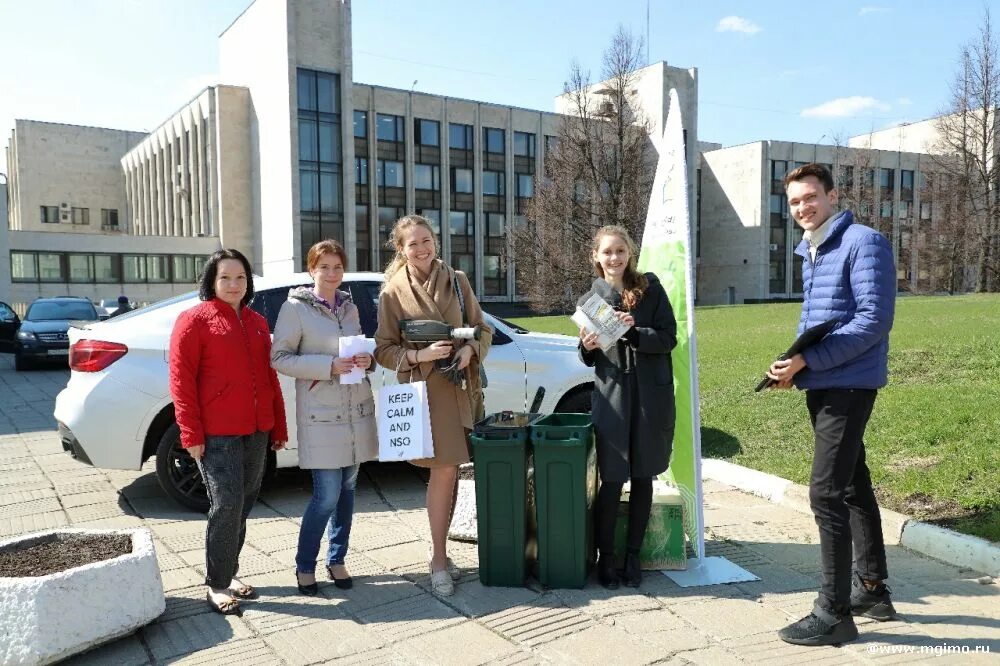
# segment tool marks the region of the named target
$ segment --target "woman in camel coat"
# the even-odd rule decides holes
[[[451,595],[457,572],[446,553],[447,530],[454,507],[458,465],[469,460],[467,437],[476,419],[482,417],[483,405],[479,367],[492,342],[492,330],[485,322],[482,311],[465,274],[449,267],[436,257],[436,240],[428,219],[411,214],[400,219],[393,228],[391,237],[396,248],[396,257],[386,271],[386,279],[379,301],[375,357],[379,364],[396,372],[399,382],[427,381],[434,457],[412,462],[431,470],[427,496],[428,511],[433,543],[430,570],[433,589],[438,595]],[[402,340],[399,322],[405,319],[431,319],[445,322],[454,327],[475,326],[480,328],[480,340],[437,342],[429,345]],[[453,359],[465,376],[462,385],[456,384],[435,368],[435,360]],[[455,286],[461,291],[465,307],[464,316]]]

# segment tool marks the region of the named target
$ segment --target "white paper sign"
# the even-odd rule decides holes
[[[375,347],[375,340],[361,335],[357,336],[343,336],[339,338],[339,357],[351,357],[361,353],[373,354]],[[340,384],[344,385],[349,384],[358,384],[362,382],[367,372],[363,369],[355,367],[349,373],[340,375]]]
[[[414,382],[384,386],[380,389],[378,397],[378,419],[379,457],[380,461],[399,460],[409,460],[434,457],[426,381]]]

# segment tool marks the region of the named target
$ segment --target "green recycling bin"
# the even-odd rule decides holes
[[[527,532],[527,480],[529,452],[529,427],[542,415],[511,412],[502,412],[489,416],[475,425],[470,437],[473,450],[476,496],[479,572],[481,583],[488,586],[523,586],[525,578],[525,552]]]
[[[542,418],[530,428],[534,460],[538,538],[538,574],[541,584],[551,588],[581,588],[585,586],[593,559],[593,530],[592,511],[597,489],[596,453],[593,426],[589,414],[556,413]]]

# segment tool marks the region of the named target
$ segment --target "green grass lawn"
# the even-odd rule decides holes
[[[879,395],[866,438],[867,460],[883,506],[1000,543],[1000,295],[972,295],[950,297],[907,297],[898,299],[896,320],[890,342],[890,383]],[[797,391],[767,391],[755,395],[752,390],[771,360],[793,340],[800,307],[799,303],[697,308],[696,316],[698,343],[703,456],[721,458],[807,485],[812,457],[812,440],[803,394]],[[566,316],[524,318],[516,321],[529,330],[576,335],[575,327]]]

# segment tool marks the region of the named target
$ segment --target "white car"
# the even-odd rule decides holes
[[[170,334],[178,314],[200,302],[193,291],[102,322],[69,329],[71,379],[57,397],[54,413],[64,449],[80,460],[99,468],[139,470],[145,460],[155,455],[158,480],[166,493],[180,503],[195,510],[207,510],[208,503],[201,477],[193,460],[181,447],[168,381],[168,354]],[[486,411],[589,412],[593,373],[578,359],[576,338],[560,335],[531,333],[487,313],[486,318],[495,331],[491,349],[485,363],[488,385],[485,391]],[[256,294],[250,306],[266,318],[272,331],[280,309],[291,287],[312,284],[307,272],[279,279],[254,277]],[[359,310],[364,335],[373,336],[376,328],[377,300],[383,279],[381,273],[347,273],[341,288],[350,292]],[[286,406],[289,435],[288,447],[272,456],[271,467],[297,466],[294,379],[279,374]],[[371,376],[374,392],[386,381],[396,382],[394,373],[379,367]]]

